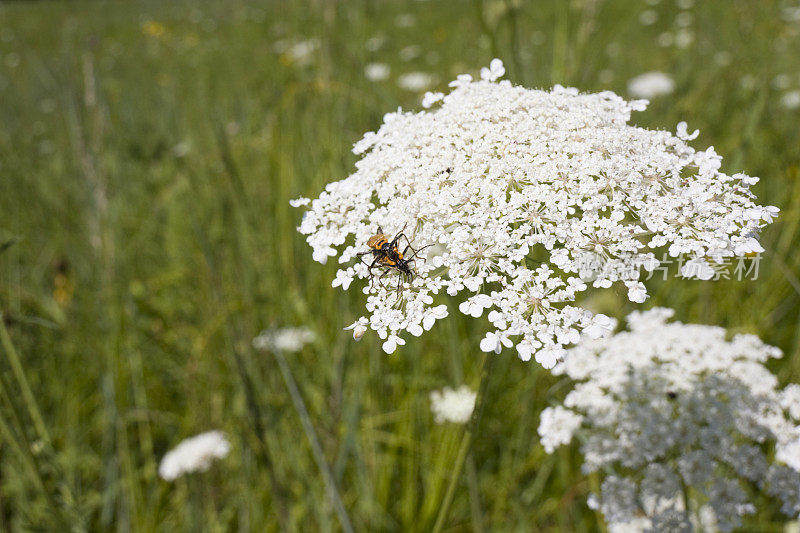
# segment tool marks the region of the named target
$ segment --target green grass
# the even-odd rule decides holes
[[[295,229],[302,214],[287,204],[292,197],[317,195],[326,183],[348,176],[355,161],[349,147],[397,106],[418,110],[420,96],[397,88],[397,75],[420,70],[436,74],[440,90],[458,73],[475,71],[497,55],[505,60],[510,80],[537,88],[557,83],[624,94],[628,78],[653,69],[672,73],[678,89],[633,118],[644,127],[671,129],[682,119],[703,132],[695,147],[713,146],[725,157],[724,170],[763,177],[754,189],[763,203],[780,206],[782,215],[762,236],[767,250],[757,282],[650,281],[655,296],[646,304],[674,307],[679,320],[716,324],[757,334],[787,354],[774,368],[783,383],[800,379],[800,112],[783,109],[772,80],[783,73],[800,89],[799,25],[780,21],[782,3],[770,1],[695,2],[691,47],[659,47],[657,35],[672,30],[678,10],[672,0],[662,0],[654,26],[639,24],[645,2],[591,1],[364,2],[272,2],[0,3],[0,243],[11,243],[0,255],[0,307],[9,335],[0,360],[0,529],[159,531],[338,531],[341,525],[274,357],[251,349],[250,340],[264,327],[307,324],[319,337],[309,349],[286,357],[355,531],[427,531],[433,526],[459,447],[461,427],[433,424],[427,394],[446,385],[477,384],[481,361],[477,346],[486,324],[459,316],[451,301],[451,317],[388,357],[373,334],[356,345],[342,328],[362,313],[363,295],[330,288],[335,266],[312,263],[310,250]],[[538,413],[568,389],[536,364],[520,362],[511,351],[495,361],[480,427],[448,520],[449,531],[593,531],[603,527],[584,500],[598,481],[580,474],[577,447],[547,456],[537,441]],[[233,453],[206,473],[168,485],[155,474],[159,458],[182,438],[216,427],[229,433]],[[621,289],[595,293],[585,305],[620,318],[634,308]],[[313,39],[320,44],[306,65],[276,51],[276,42]],[[747,531],[780,531],[781,515],[765,501]],[[376,84],[363,78],[364,65],[373,60],[391,65],[391,79]],[[410,12],[416,19],[412,27],[396,27],[396,16]],[[399,51],[418,45],[420,56],[405,62]],[[365,42],[383,35],[384,47],[370,52]],[[12,343],[24,373],[15,372]],[[732,62],[720,65],[719,52],[727,52]]]

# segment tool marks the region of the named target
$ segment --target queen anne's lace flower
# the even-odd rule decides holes
[[[159,466],[159,476],[166,481],[172,481],[187,473],[207,471],[214,460],[226,457],[230,450],[230,445],[222,431],[209,431],[184,440],[164,456]]]
[[[621,332],[607,339],[581,341],[552,371],[578,382],[562,404],[543,410],[538,432],[547,453],[579,434],[586,472],[606,472],[599,500],[593,499],[614,531],[691,531],[694,523],[713,523],[718,530],[729,531],[741,525],[741,517],[756,511],[748,492],[754,486],[779,499],[783,512],[795,518],[800,512],[800,389],[796,384],[780,390],[776,379],[763,365],[769,358],[780,357],[780,350],[764,344],[754,335],[738,335],[727,341],[724,328],[666,322],[673,311],[658,308],[645,312],[633,312],[628,318],[631,332]]]
[[[550,91],[530,90],[497,80],[505,71],[497,59],[474,82],[469,74],[457,77],[449,94],[427,93],[424,104],[435,107],[428,111],[388,113],[379,131],[367,133],[353,150],[363,156],[351,177],[332,183],[311,204],[299,228],[313,249],[313,258],[321,263],[336,255],[341,266],[333,285],[346,289],[355,278],[369,278],[367,266],[355,255],[368,249],[365,242],[381,227],[390,238],[403,230],[416,250],[428,246],[416,259],[414,280],[399,285],[395,273],[363,286],[370,328],[378,332],[388,352],[401,343],[401,332],[419,335],[449,313],[438,296],[464,294],[459,311],[474,317],[486,316],[493,327],[481,344],[483,351],[495,351],[515,345],[520,357],[551,367],[564,355],[563,346],[575,342],[582,332],[595,337],[607,332],[609,319],[570,304],[588,287],[607,288],[616,283],[624,284],[632,301],[643,302],[648,296],[639,271],[657,267],[653,250],[666,248],[673,258],[685,253],[702,273],[706,264],[761,250],[756,237],[775,212],[756,205],[749,189],[752,177],[720,173],[721,157],[711,148],[699,153],[685,143],[698,133],[689,134],[685,122],[679,125],[677,135],[627,125],[632,111],[645,109],[642,101],[627,102],[611,92],[580,94],[577,89],[556,86]]]
[[[431,409],[434,415],[435,423],[440,424],[448,421],[458,423],[466,423],[470,418],[474,409],[477,394],[465,385],[456,390],[446,387],[441,391],[434,391],[430,393]]]

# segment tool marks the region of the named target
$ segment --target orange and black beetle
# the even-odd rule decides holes
[[[396,271],[400,274],[398,278],[398,291],[399,293],[403,279],[411,281],[416,273],[412,268],[415,263],[415,259],[418,253],[429,245],[417,250],[413,248],[409,239],[404,233],[405,227],[390,241],[379,226],[376,234],[370,237],[366,244],[371,249],[357,254],[360,258],[365,255],[372,254],[374,260],[369,264],[362,259],[360,260],[368,266],[371,283],[373,279],[372,268],[384,268],[385,270],[378,278],[379,284],[386,274],[392,271]],[[406,246],[402,252],[398,249],[398,244],[402,238],[406,240]],[[405,256],[410,249],[413,254],[409,257]]]

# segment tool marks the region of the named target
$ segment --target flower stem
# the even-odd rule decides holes
[[[443,527],[455,495],[456,488],[473,442],[474,436],[477,430],[488,386],[490,369],[495,356],[491,353],[486,353],[484,357],[479,387],[473,412],[471,417],[464,431],[454,466],[452,476],[441,505],[432,533],[440,533]]]
[[[466,460],[466,466],[471,508],[474,533],[484,533],[483,520],[483,514],[481,508],[480,495],[476,468],[473,454],[469,453]]]
[[[687,484],[685,482],[682,476],[680,476],[681,493],[683,501],[684,507],[684,513],[687,523],[690,523],[690,501]]]
[[[0,403],[6,403],[10,412],[10,420],[6,420],[5,413],[0,418],[0,440],[9,443],[18,454],[24,465],[28,470],[32,481],[53,511],[53,519],[61,528],[70,523],[70,518],[54,497],[53,491],[47,485],[43,472],[48,471],[57,472],[57,466],[51,444],[50,437],[22,367],[21,361],[4,324],[4,316],[0,312],[0,344],[11,366],[34,426],[36,436],[43,448],[43,453],[50,464],[43,467],[37,453],[33,452],[35,444],[30,441],[26,433],[24,416],[12,398],[13,393],[3,377],[0,377]],[[66,501],[74,502],[75,498],[66,486]]]
[[[565,3],[559,3],[558,7],[553,48],[553,56],[551,74],[551,79],[553,83],[566,83],[565,77],[567,68],[567,55],[569,47],[569,6]]]
[[[25,405],[33,422],[34,427],[37,433],[37,437],[42,440],[45,445],[49,446],[51,442],[50,436],[24,371],[18,354],[11,340],[4,323],[4,317],[0,312],[0,340],[7,359],[12,369],[15,378],[20,388]]]
[[[279,348],[271,351],[275,357],[295,408],[312,449],[313,454],[334,507],[339,519],[342,530],[346,533],[352,533],[353,529],[348,514],[340,496],[333,473],[325,457],[320,443],[315,431],[306,407],[287,361]]]

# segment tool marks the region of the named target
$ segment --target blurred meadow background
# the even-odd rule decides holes
[[[779,206],[782,214],[763,234],[764,253],[757,280],[701,282],[670,278],[647,281],[654,296],[644,304],[674,307],[677,320],[725,326],[733,332],[751,332],[786,354],[772,366],[782,383],[800,381],[800,7],[796,0],[680,0],[243,2],[10,2],[0,4],[0,313],[0,530],[105,531],[341,531],[343,526],[325,482],[327,468],[355,531],[428,531],[434,524],[456,456],[463,426],[434,423],[428,395],[444,386],[477,385],[482,357],[477,345],[489,326],[459,314],[450,300],[450,317],[388,357],[373,334],[356,343],[344,328],[362,313],[364,295],[330,288],[336,265],[312,263],[310,249],[295,229],[303,212],[288,206],[291,198],[317,195],[327,183],[344,178],[353,170],[352,144],[399,106],[417,111],[424,90],[445,90],[449,81],[501,57],[512,82],[530,87],[570,85],[585,91],[612,90],[630,99],[628,81],[644,72],[661,71],[674,80],[674,92],[652,98],[649,108],[632,119],[639,126],[672,130],[681,119],[702,132],[693,147],[715,146],[728,174],[741,171],[763,178],[753,189],[762,204]],[[446,531],[599,531],[603,521],[585,503],[599,479],[581,474],[577,445],[547,456],[535,435],[540,411],[568,391],[568,384],[506,350],[495,361],[478,433],[447,520]],[[167,483],[156,474],[161,457],[184,438],[209,429],[223,430],[233,450],[208,471]],[[271,353],[254,350],[251,341],[263,328],[308,326],[317,338],[299,353],[287,353],[283,370]],[[595,292],[584,305],[620,319],[634,308],[621,288]],[[746,531],[783,531],[784,518],[765,499]],[[303,429],[303,421],[312,423],[325,462],[319,462]],[[292,378],[309,412],[297,410],[283,376]]]

